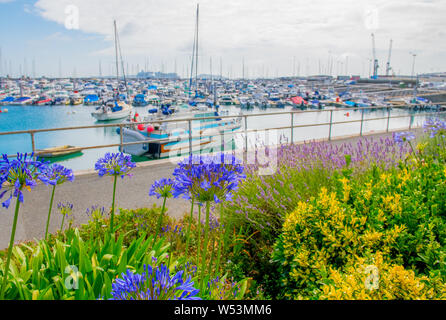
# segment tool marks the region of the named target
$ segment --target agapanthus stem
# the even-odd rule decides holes
[[[61,228],[60,229],[62,233],[63,230],[64,220],[66,215],[64,214],[62,219]]]
[[[185,251],[186,255],[188,252],[190,237],[191,226],[193,221],[193,214],[194,202],[194,198],[192,198],[191,207],[190,215],[190,219],[188,227],[186,243],[186,247]]]
[[[115,174],[114,179],[113,191],[112,208],[111,214],[110,227],[110,233],[112,234],[114,231],[114,221],[115,203],[115,199],[116,187],[117,181],[117,177]]]
[[[45,236],[45,240],[47,239],[48,231],[50,220],[51,213],[53,204],[54,197],[56,185],[54,185],[52,189],[52,193],[51,195],[49,209],[47,221],[46,225]]]
[[[157,227],[155,236],[153,241],[153,245],[154,245],[159,234],[161,228],[165,206],[167,197],[164,197],[161,212],[158,219]]]
[[[14,243],[16,229],[20,204],[19,197],[17,197],[17,198],[14,217],[13,223],[10,240],[7,256],[7,259],[5,267],[3,274],[3,281],[1,289],[0,298],[0,300],[4,300],[4,294],[5,296],[7,282],[9,271],[10,262]]]
[[[199,205],[198,208],[198,231],[197,248],[197,264],[196,262],[197,268],[199,265],[200,252],[201,246],[201,205]]]
[[[217,256],[216,266],[215,270],[217,274],[219,269],[221,254],[222,248],[223,236],[221,232],[219,232],[219,244]],[[220,222],[219,226],[222,231],[221,225],[223,224],[223,206],[221,202],[220,204]],[[225,226],[226,228],[226,224],[225,222]]]
[[[201,283],[200,287],[203,288],[204,281],[205,275],[206,258],[207,254],[208,239],[209,233],[209,219],[210,207],[210,203],[208,200],[206,203],[206,218],[204,234],[204,239],[202,251],[202,257],[201,278]]]
[[[210,279],[212,279],[212,267],[214,259],[215,253],[215,241],[216,239],[211,234],[210,238],[211,250],[211,254],[208,269],[208,274]]]

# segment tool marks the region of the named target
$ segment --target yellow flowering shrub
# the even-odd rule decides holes
[[[303,298],[305,294],[317,290],[317,283],[321,278],[321,271],[330,266],[338,268],[348,264],[351,257],[362,254],[365,250],[381,250],[385,252],[390,252],[393,243],[404,230],[404,226],[394,226],[385,230],[379,230],[367,225],[367,220],[371,218],[347,206],[343,202],[338,200],[335,192],[328,193],[327,189],[322,188],[319,195],[308,202],[300,202],[295,210],[287,218],[284,224],[282,234],[276,247],[275,260],[282,263],[282,272],[288,273],[283,277],[283,286],[293,290],[284,293],[287,298]]]
[[[431,164],[410,168],[402,165],[398,168],[386,171],[373,167],[367,175],[358,179],[351,178],[347,170],[334,178],[337,182],[336,190],[332,192],[323,187],[317,196],[300,202],[294,210],[286,216],[281,234],[274,248],[273,261],[279,266],[284,298],[293,299],[430,299],[443,297],[446,277],[446,190],[444,166]],[[371,293],[363,288],[365,276],[361,271],[364,264],[361,257],[374,254],[377,266],[381,275],[380,290]]]
[[[343,271],[330,268],[330,270],[327,278],[323,280],[324,284],[321,289],[322,293],[319,298],[333,300],[392,300],[396,299],[400,300],[404,299],[408,300],[423,299],[446,299],[446,284],[438,278],[430,279],[426,276],[417,276],[413,270],[406,270],[403,266],[386,262],[381,252],[377,252],[371,259],[363,258],[365,257],[357,258],[354,264],[349,266]]]

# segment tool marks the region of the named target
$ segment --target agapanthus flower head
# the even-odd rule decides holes
[[[131,155],[126,155],[122,153],[107,153],[101,158],[97,161],[95,165],[95,169],[100,177],[105,176],[120,176],[123,178],[126,176],[130,176],[129,171],[137,165],[131,160]]]
[[[221,153],[215,156],[209,156],[193,155],[180,162],[173,172],[175,179],[175,189],[173,193],[175,197],[182,196],[187,199],[193,198],[199,202],[203,202],[212,201],[219,202],[224,199],[228,200],[232,197],[232,192],[238,189],[240,181],[246,177],[244,174],[244,168],[240,160],[234,156]]]
[[[72,181],[74,180],[74,175],[72,170],[65,167],[59,164],[55,163],[45,167],[41,171],[40,179],[45,183],[51,185],[56,186],[54,185],[59,185],[67,181],[73,182]]]
[[[400,145],[404,143],[406,141],[410,141],[415,139],[415,136],[413,132],[400,132],[398,133],[393,133],[393,138],[396,143]]]
[[[439,134],[445,137],[446,133],[446,121],[443,121],[439,119],[427,119],[423,126],[424,130],[424,132],[429,132],[430,137],[432,138]]]
[[[62,215],[65,216],[65,215],[70,216],[72,213],[73,208],[73,204],[68,202],[64,203],[63,202],[59,202],[57,205],[57,208]]]
[[[99,205],[94,205],[90,208],[88,208],[87,207],[86,212],[87,215],[92,217],[94,221],[95,220],[99,220],[103,218],[104,217],[105,209],[104,207],[99,207]]]
[[[149,192],[149,196],[155,196],[159,199],[160,198],[169,198],[173,197],[172,192],[174,188],[174,181],[171,179],[162,178],[162,179],[155,181],[151,187]]]
[[[162,264],[154,268],[150,265],[144,265],[144,272],[140,274],[136,274],[129,270],[121,274],[121,278],[117,278],[112,285],[112,292],[113,300],[201,300],[197,295],[200,291],[193,286],[194,283],[188,275],[182,270],[178,271],[171,277],[169,269],[166,265]]]
[[[18,198],[20,202],[23,202],[23,189],[32,190],[41,176],[41,171],[44,170],[47,164],[38,160],[39,159],[33,160],[33,153],[29,154],[25,153],[25,154],[18,153],[16,158],[12,159],[8,159],[7,155],[3,154],[2,159],[0,159],[0,200],[9,192],[9,198],[1,204],[3,207],[8,208],[12,197]]]

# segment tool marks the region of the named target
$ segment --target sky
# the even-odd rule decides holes
[[[193,44],[197,2],[199,5],[199,54],[198,73],[219,74],[233,78],[242,77],[310,75],[319,74],[369,76],[371,71],[372,49],[372,32],[375,38],[376,54],[380,66],[379,73],[385,74],[390,42],[392,40],[391,66],[394,73],[408,75],[421,73],[446,71],[446,1],[439,0],[224,0],[101,0],[0,0],[0,75],[59,76],[91,76],[115,74],[114,31],[112,21],[116,20],[126,75],[142,70],[172,72],[188,77]]]

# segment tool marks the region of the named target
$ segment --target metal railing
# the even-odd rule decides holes
[[[180,136],[175,139],[171,138],[151,139],[124,143],[123,128],[127,127],[131,125],[161,123],[178,122],[186,122],[188,127],[189,153],[193,153],[192,140],[196,138],[205,138],[220,135],[222,139],[222,145],[224,145],[224,131],[217,134],[214,132],[210,135],[193,135],[192,122],[197,121],[217,119],[230,119],[239,118],[243,119],[244,151],[248,150],[248,133],[262,131],[291,129],[291,144],[295,143],[294,129],[307,127],[328,126],[328,140],[332,140],[332,129],[334,125],[354,123],[360,123],[360,130],[357,136],[363,136],[364,122],[387,119],[386,132],[389,132],[390,119],[405,118],[415,118],[414,114],[397,115],[391,116],[391,109],[414,108],[410,105],[400,105],[398,106],[384,106],[358,107],[327,109],[303,110],[295,110],[283,112],[271,112],[259,114],[252,114],[226,115],[208,117],[192,118],[183,118],[134,122],[129,122],[83,126],[42,129],[25,130],[6,132],[0,132],[0,136],[22,134],[29,134],[31,139],[32,152],[36,152],[36,133],[100,128],[119,127],[120,143],[96,145],[92,146],[80,147],[69,149],[72,151],[76,151],[114,147],[120,147],[120,151],[125,146],[153,143],[174,142],[183,140]],[[255,117],[265,117],[275,115],[284,115],[289,114],[291,118],[291,122],[289,126],[275,127],[271,127],[263,129],[248,129],[248,118]],[[308,113],[320,113],[323,112],[330,112],[330,122],[295,125],[294,120],[296,115]],[[333,121],[333,112],[356,111],[361,110],[361,120]],[[388,112],[386,117],[368,118],[364,118],[365,110],[378,110],[385,108]],[[446,115],[446,107],[445,111],[425,112],[419,113],[420,116],[436,116],[442,114]],[[433,104],[440,107],[446,105],[446,101]],[[408,129],[412,129],[412,121],[410,121]],[[17,155],[8,155],[8,157],[13,157]],[[356,136],[354,133],[350,136]]]

